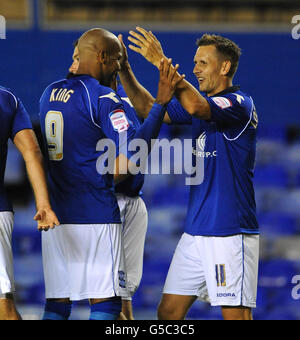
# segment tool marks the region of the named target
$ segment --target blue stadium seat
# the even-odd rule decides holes
[[[281,164],[285,165],[286,163],[285,157],[287,152],[287,149],[286,144],[281,141],[268,139],[260,139],[257,143],[256,162],[257,166],[269,164]],[[282,163],[284,159],[285,163]]]
[[[189,320],[222,320],[222,316],[221,307],[211,307],[209,303],[207,303],[196,300],[190,309],[187,315],[186,319]]]
[[[282,210],[278,208],[287,200],[286,197],[288,196],[289,192],[290,191],[286,188],[272,187],[267,187],[259,186],[255,185],[255,194],[257,206],[257,210],[258,212],[267,211],[285,211],[284,209]]]
[[[254,180],[254,184],[257,185],[273,187],[286,187],[290,184],[290,180],[288,171],[283,166],[279,165],[267,164],[269,165],[261,166],[257,166],[255,169]]]
[[[299,300],[295,300],[292,296],[292,289],[296,286],[291,283],[293,276],[300,273],[300,261],[292,261],[278,258],[276,259],[261,261],[259,267],[258,295],[257,298],[257,308],[254,312],[254,318],[258,320],[294,320],[299,319],[300,314],[299,311]]]
[[[145,260],[144,263],[143,276],[142,280],[143,284],[149,285],[154,284],[164,284],[170,264],[169,260],[159,259],[154,260],[153,259],[149,260]]]
[[[32,227],[31,228],[23,227],[22,225],[16,224],[15,224],[14,228],[14,232],[12,238],[12,248],[15,255],[20,255],[39,254],[41,253],[41,233],[37,231],[36,226],[32,225]]]
[[[300,274],[300,261],[283,259],[281,258],[274,258],[276,259],[264,260],[260,261],[259,266],[259,278],[267,277],[272,278],[284,277],[286,282],[290,282],[292,276],[296,274]],[[278,286],[278,283],[269,281],[269,284],[264,286]]]
[[[188,188],[183,185],[175,186],[177,185],[173,186],[170,186],[166,188],[162,191],[160,187],[154,194],[153,197],[153,202],[154,204],[159,206],[164,205],[182,205],[187,206],[188,202],[189,191]]]
[[[261,231],[263,235],[293,235],[299,233],[298,221],[296,217],[290,214],[274,211],[262,213],[258,213],[258,221]]]
[[[285,212],[291,214],[295,216],[300,217],[300,189],[294,189],[296,188],[289,190],[273,205],[273,209],[275,209],[278,211]]]
[[[296,177],[295,182],[295,186],[300,187],[300,164],[298,170],[297,168],[297,173],[295,177]]]
[[[263,125],[259,125],[259,126],[257,130],[258,136],[258,140],[261,138],[275,140],[283,142],[287,141],[286,140],[286,127],[282,124],[271,124],[265,125],[267,124]]]
[[[256,311],[255,310],[253,314],[254,316],[254,320],[278,321],[285,320],[285,321],[289,320],[290,321],[299,320],[299,313],[298,313],[295,311],[294,313],[285,311],[286,310],[277,310],[281,307],[277,308],[274,309],[276,309],[275,311],[271,310],[267,310],[263,312],[260,313]]]

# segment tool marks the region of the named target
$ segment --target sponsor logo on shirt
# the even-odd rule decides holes
[[[208,158],[215,157],[217,156],[217,152],[216,150],[212,151],[207,151],[205,150],[206,144],[206,132],[203,132],[197,139],[196,143],[197,145],[197,149],[193,148],[193,150],[192,152],[195,156],[203,158]]]
[[[232,102],[227,98],[223,97],[213,97],[212,99],[216,105],[222,109],[225,109],[232,106]]]
[[[206,138],[206,134],[204,131],[198,138],[197,140],[198,146],[201,151],[204,151],[205,149]]]
[[[118,133],[128,130],[129,124],[129,123],[126,116],[124,111],[120,109],[117,109],[110,113],[109,116],[113,127],[115,131],[119,132]]]

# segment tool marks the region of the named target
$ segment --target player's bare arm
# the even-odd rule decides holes
[[[118,37],[120,41],[122,46],[122,50],[121,71],[119,72],[119,76],[122,84],[127,95],[134,107],[137,113],[141,118],[145,119],[148,115],[152,106],[156,99],[138,82],[133,72],[130,64],[128,60],[127,50],[123,40],[121,33]],[[166,112],[164,119],[164,123],[170,124],[170,119]],[[160,64],[161,57],[158,62]]]
[[[47,186],[46,178],[43,163],[43,158],[33,130],[27,129],[17,133],[14,139],[14,143],[24,158],[29,179],[32,186],[36,202],[37,213],[34,218],[38,223],[38,230],[46,230],[51,229],[60,224],[55,214],[51,208]]]
[[[167,105],[172,98],[178,84],[184,79],[185,75],[180,75],[178,78],[178,71],[179,65],[177,64],[174,68],[172,65],[172,59],[161,59],[159,71],[160,71],[160,79],[159,79],[157,96],[155,102],[156,103],[163,106]],[[121,154],[116,160],[114,182],[118,183],[123,180],[129,175],[131,167],[136,165],[132,163],[123,155]],[[125,173],[127,175],[120,175]]]
[[[155,36],[151,31],[147,31],[140,27],[136,27],[136,29],[139,33],[132,31],[128,32],[132,35],[127,38],[137,46],[129,45],[130,49],[142,55],[147,60],[155,66],[158,67],[161,58],[167,58],[164,53],[161,44]],[[187,112],[196,117],[207,120],[211,118],[211,113],[209,105],[206,100],[197,90],[194,86],[184,79],[178,86],[175,92],[175,94],[178,99]]]

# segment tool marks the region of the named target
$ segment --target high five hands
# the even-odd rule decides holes
[[[154,65],[159,69],[160,65],[161,58],[167,59],[163,52],[162,48],[160,43],[153,33],[144,29],[140,27],[136,27],[136,29],[139,33],[131,30],[129,33],[131,36],[127,37],[129,41],[136,45],[131,45],[127,46],[132,50],[142,55],[147,60]]]
[[[158,85],[158,91],[156,99],[156,102],[163,105],[167,104],[172,98],[176,89],[178,84],[185,78],[185,75],[180,75],[177,71],[180,65],[176,64],[175,67],[172,64],[172,59],[161,58],[159,68],[160,73],[160,77]]]

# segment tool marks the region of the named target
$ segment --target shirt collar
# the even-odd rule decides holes
[[[230,87],[229,87],[216,94],[215,93],[212,97],[223,95],[228,93],[232,93],[240,90],[240,86],[239,85],[235,85]]]

